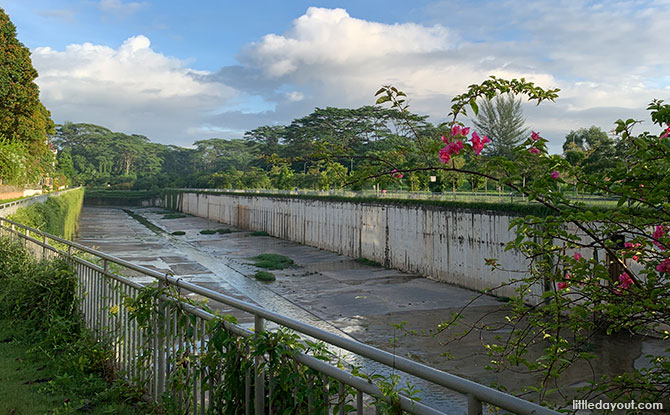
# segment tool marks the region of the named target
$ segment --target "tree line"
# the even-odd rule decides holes
[[[323,190],[345,187],[357,189],[374,187],[420,191],[435,191],[480,190],[489,185],[482,179],[453,172],[433,171],[412,172],[401,177],[386,175],[358,180],[378,167],[374,160],[393,160],[393,169],[401,170],[420,161],[422,144],[438,140],[442,132],[424,116],[410,114],[401,122],[398,112],[376,106],[365,106],[356,109],[336,108],[321,108],[286,125],[266,125],[246,132],[243,139],[212,138],[196,141],[191,148],[155,143],[143,135],[119,133],[98,125],[70,122],[57,126],[51,140],[58,149],[56,169],[72,184],[135,190],[174,187],[256,189],[312,189]],[[482,153],[486,157],[502,156],[513,157],[512,149],[527,134],[519,103],[504,97],[483,102],[479,117],[473,122],[476,128],[491,137],[492,143]],[[588,171],[598,171],[615,162],[618,144],[598,127],[570,131],[563,146],[564,155],[571,163],[583,165]],[[457,159],[458,167],[475,169],[483,160],[472,156]]]

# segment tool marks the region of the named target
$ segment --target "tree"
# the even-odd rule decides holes
[[[0,142],[3,146],[4,157],[0,157],[0,179],[10,176],[16,178],[33,178],[36,170],[45,170],[51,167],[48,162],[42,162],[43,158],[52,159],[48,146],[47,135],[53,131],[54,125],[49,112],[39,100],[39,89],[34,81],[38,75],[32,64],[29,51],[17,38],[16,29],[5,12],[0,7]],[[10,173],[9,162],[4,162],[11,150],[15,169],[28,170],[24,174]],[[24,161],[17,163],[20,158]]]
[[[574,130],[567,134],[563,145],[564,157],[570,162],[582,166],[587,173],[601,172],[613,167],[616,159],[616,152],[615,141],[608,136],[606,132],[595,126],[588,128],[581,128],[575,131]]]
[[[511,159],[514,155],[514,149],[519,143],[527,132],[525,126],[525,119],[522,114],[521,99],[517,99],[511,94],[497,95],[493,100],[487,99],[480,101],[479,112],[473,123],[476,127],[481,135],[486,135],[492,141],[490,146],[486,150],[485,154],[491,156],[503,156]]]

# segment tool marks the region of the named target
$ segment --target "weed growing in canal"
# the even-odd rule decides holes
[[[172,232],[172,235],[178,236],[185,235],[185,231],[176,231]]]
[[[248,234],[251,236],[270,236],[269,233],[268,233],[264,231],[255,231]]]
[[[368,258],[358,257],[360,258],[356,258],[354,261],[360,264],[376,267],[382,267],[382,265],[378,262],[367,259]]]
[[[166,214],[161,218],[164,219],[175,219],[188,217],[186,215],[179,213],[168,213],[170,214]]]
[[[143,225],[152,231],[157,234],[163,233],[165,231],[142,216],[135,213],[129,210],[125,209],[123,209],[124,212]]]
[[[260,254],[260,255],[250,258],[255,261],[253,265],[257,267],[262,268],[273,270],[282,270],[290,267],[295,264],[293,260],[285,256],[280,255],[276,254]]]
[[[200,231],[200,234],[207,235],[212,235],[217,233],[217,231],[216,230],[206,229]]]
[[[232,233],[233,231],[227,228],[221,228],[216,230],[216,232],[219,234],[225,234]]]
[[[254,278],[260,281],[267,282],[271,282],[276,280],[276,277],[271,272],[265,271],[259,271],[254,274]]]

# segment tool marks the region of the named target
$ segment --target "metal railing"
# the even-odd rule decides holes
[[[136,275],[152,277],[162,287],[172,287],[202,296],[253,316],[254,332],[226,321],[223,326],[229,333],[247,338],[265,330],[266,321],[290,329],[299,334],[382,364],[395,371],[400,371],[465,395],[468,403],[467,414],[482,414],[484,403],[518,414],[559,414],[554,411],[505,393],[347,338],[342,337],[215,291],[185,281],[180,278],[155,271],[0,217],[0,234],[20,239],[34,255],[40,258],[64,257],[73,262],[79,279],[78,292],[81,310],[85,324],[99,340],[108,342],[113,348],[119,373],[132,384],[145,387],[148,395],[158,402],[164,392],[170,392],[169,377],[179,364],[179,358],[186,356],[194,360],[205,356],[209,337],[206,327],[209,321],[218,317],[202,308],[163,295],[157,301],[179,305],[178,309],[173,306],[165,307],[160,318],[153,318],[150,330],[137,323],[124,299],[137,297],[146,287],[120,274],[119,270],[128,270]],[[391,400],[377,386],[331,363],[303,353],[294,353],[292,359],[318,373],[321,388],[312,392],[323,396],[333,396],[325,408],[309,408],[308,413],[330,413],[336,404],[340,415],[345,413],[345,402],[350,402],[350,408],[358,414],[367,413],[369,409],[364,404]],[[262,362],[256,357],[254,369],[247,372],[244,381],[245,392],[244,407],[245,414],[273,413],[277,409],[267,402],[272,399],[273,382],[270,375],[264,373]],[[215,398],[216,385],[205,383],[205,372],[195,370],[195,366],[187,364],[185,376],[189,385],[187,390],[181,390],[182,413],[205,414]],[[401,394],[397,403],[407,413],[437,415],[443,412]],[[189,316],[185,326],[176,324],[180,314],[185,312]],[[328,385],[337,385],[337,390],[328,392]]]

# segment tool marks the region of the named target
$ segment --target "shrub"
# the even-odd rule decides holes
[[[184,231],[175,231],[171,233],[173,234],[172,235],[178,236],[185,235],[186,232]]]
[[[260,281],[267,282],[271,282],[276,280],[275,276],[271,272],[265,271],[259,271],[254,274],[255,278]]]
[[[285,256],[280,255],[276,254],[263,254],[250,258],[255,261],[254,264],[256,267],[274,270],[281,270],[292,266],[295,264],[293,260]]]
[[[207,235],[212,235],[217,233],[217,231],[216,230],[206,229],[207,230],[202,230],[201,229],[200,234]]]

